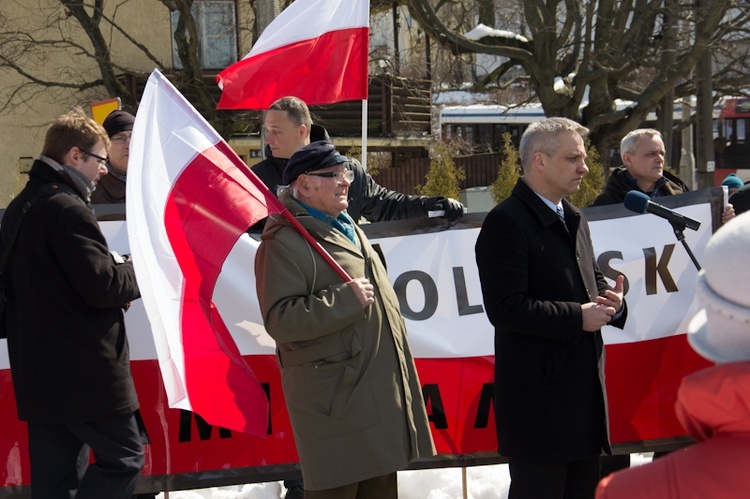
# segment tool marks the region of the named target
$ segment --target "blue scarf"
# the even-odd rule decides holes
[[[303,203],[298,200],[299,203],[308,211],[311,216],[324,222],[333,228],[341,232],[353,243],[359,248],[361,249],[361,244],[355,233],[354,227],[354,223],[350,216],[343,210],[337,217],[332,217],[332,216]]]

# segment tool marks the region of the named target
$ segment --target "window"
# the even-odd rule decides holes
[[[196,0],[191,9],[197,27],[199,40],[199,58],[204,69],[222,69],[237,61],[236,45],[235,0]],[[183,67],[178,55],[177,46],[173,37],[173,61],[176,68]],[[178,26],[179,12],[171,11],[172,31],[173,35]]]

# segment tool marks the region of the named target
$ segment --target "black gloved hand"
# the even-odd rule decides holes
[[[450,222],[454,222],[464,214],[464,206],[458,201],[451,198],[437,197],[432,205],[427,208],[427,211],[437,211],[441,210],[445,212],[443,216]]]

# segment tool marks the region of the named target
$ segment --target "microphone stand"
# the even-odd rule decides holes
[[[677,240],[681,242],[692,261],[698,271],[702,270],[700,265],[685,239],[684,230],[687,227],[683,224],[679,223],[669,220],[669,221],[673,228]]]

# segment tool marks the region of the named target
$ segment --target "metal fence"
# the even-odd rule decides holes
[[[394,191],[406,194],[417,194],[416,190],[417,186],[426,184],[425,177],[429,169],[430,158],[404,158],[396,166],[379,170],[373,177],[380,185]],[[460,189],[491,185],[497,178],[499,166],[502,160],[502,155],[498,153],[488,154],[457,157],[453,159],[457,167],[462,168],[466,174],[466,178],[460,184]]]

